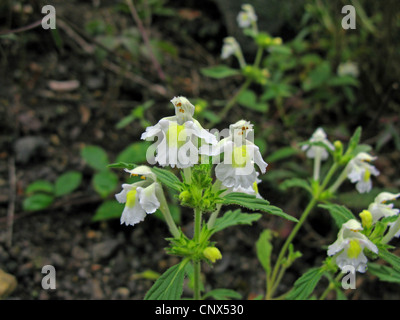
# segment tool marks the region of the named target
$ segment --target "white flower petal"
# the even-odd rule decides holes
[[[145,211],[147,214],[153,213],[160,207],[160,203],[156,195],[156,193],[157,183],[152,183],[151,185],[145,188],[138,187],[137,190],[140,205]]]

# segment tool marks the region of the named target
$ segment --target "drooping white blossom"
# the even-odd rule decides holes
[[[378,176],[379,172],[370,162],[376,159],[378,157],[374,157],[365,152],[360,152],[357,156],[350,160],[346,168],[347,172],[347,176],[352,183],[356,183],[356,188],[359,193],[365,193],[371,191],[372,187],[371,175]]]
[[[330,256],[335,256],[336,263],[341,270],[345,269],[345,267],[350,266],[354,267],[354,270],[363,273],[365,272],[368,260],[364,253],[364,249],[366,248],[375,253],[378,253],[378,249],[376,245],[369,240],[365,235],[360,232],[363,230],[361,223],[354,219],[352,219],[343,224],[338,234],[337,240],[333,244],[329,246],[327,254]]]
[[[315,145],[303,145],[302,148],[303,151],[306,151],[306,156],[309,158],[315,158],[319,157],[321,160],[325,160],[328,158],[329,154],[327,150],[324,147]],[[325,132],[322,128],[318,128],[313,134],[310,139],[309,142],[318,142],[322,143],[327,146],[328,149],[334,150],[334,146],[333,145],[327,138],[327,136]]]
[[[140,175],[142,180],[143,181],[136,182],[132,184],[123,184],[121,192],[115,195],[118,202],[125,203],[125,206],[120,220],[121,224],[132,225],[132,226],[144,220],[147,214],[154,213],[160,206],[159,196],[162,191],[161,187],[156,180],[156,177],[149,167],[145,166],[139,166],[132,170],[125,169],[125,171],[130,173],[134,176]]]
[[[244,28],[250,27],[253,23],[257,21],[257,16],[252,5],[248,4],[243,4],[242,7],[242,11],[240,11],[237,17],[237,20],[239,27]]]

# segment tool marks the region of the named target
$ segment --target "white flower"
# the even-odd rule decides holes
[[[240,11],[237,17],[237,21],[240,28],[246,28],[252,25],[252,23],[256,22],[257,20],[257,15],[256,15],[253,7],[249,4],[243,4],[241,9],[244,11]]]
[[[257,198],[262,199],[264,198],[260,195],[258,188],[258,184],[263,180],[261,180],[257,178],[256,179],[251,186],[247,188],[239,187],[232,187],[228,189],[228,191],[233,192],[240,192],[252,195],[255,195]],[[258,171],[257,173],[256,172],[257,176],[259,175]]]
[[[118,202],[126,204],[121,217],[121,224],[132,225],[132,226],[144,220],[146,214],[154,213],[160,206],[159,196],[162,191],[161,187],[157,181],[156,183],[156,177],[149,167],[145,166],[139,166],[132,170],[125,169],[125,171],[130,173],[135,176],[140,175],[143,180],[132,184],[123,184],[121,192],[115,195]]]
[[[340,63],[338,67],[337,74],[340,76],[344,76],[348,75],[352,76],[356,78],[359,76],[359,69],[357,64],[349,61],[350,62]]]
[[[307,151],[305,155],[309,158],[315,158],[319,157],[322,161],[327,159],[329,154],[328,154],[327,150],[323,147],[314,145],[303,145],[302,148],[303,151]],[[334,150],[334,146],[332,144],[327,138],[327,136],[325,132],[322,128],[318,128],[313,134],[311,137],[309,141],[312,142],[320,142],[326,145],[329,149]]]
[[[222,59],[226,59],[232,55],[237,55],[240,51],[241,50],[239,45],[235,38],[233,37],[227,37],[223,39],[224,43],[222,49],[221,57]]]
[[[267,163],[262,158],[259,148],[252,142],[246,139],[250,132],[252,132],[252,125],[247,121],[241,120],[229,127],[230,133],[228,137],[221,140],[216,146],[203,146],[199,149],[201,154],[206,154],[210,156],[216,156],[224,152],[224,160],[216,166],[215,171],[217,179],[221,181],[223,185],[229,188],[242,188],[247,189],[252,187],[257,178],[257,173],[254,167],[256,163],[262,173],[266,172]]]
[[[361,152],[349,162],[346,169],[347,171],[347,176],[352,183],[357,183],[356,188],[359,193],[363,193],[368,192],[372,189],[371,175],[378,176],[379,172],[374,166],[369,163],[378,157],[374,157],[365,152]]]
[[[157,135],[158,141],[152,146],[155,146],[156,155],[154,161],[159,163],[162,166],[171,165],[171,167],[186,168],[198,163],[198,138],[203,142],[214,144],[217,143],[215,136],[203,129],[199,122],[193,118],[195,107],[184,97],[174,97],[171,101],[175,108],[176,116],[167,117],[160,120],[156,125],[146,128],[146,131],[142,134],[141,139],[153,140]],[[150,164],[151,162],[148,155],[147,159]]]
[[[353,266],[357,272],[365,272],[368,260],[364,253],[364,247],[375,253],[378,253],[378,249],[365,235],[360,232],[363,229],[360,223],[356,219],[352,219],[343,224],[338,234],[338,238],[333,244],[329,246],[327,254],[330,256],[336,255],[336,263],[341,270],[347,266]]]
[[[396,200],[399,196],[400,198],[400,193],[395,194],[387,192],[382,192],[375,198],[374,202],[369,205],[368,210],[370,212],[371,212],[373,218],[373,222],[377,221],[383,217],[388,217],[396,215],[400,214],[399,213],[399,209],[394,209],[393,207],[393,203],[389,204],[386,204],[386,202]]]

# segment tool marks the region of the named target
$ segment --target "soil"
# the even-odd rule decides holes
[[[131,142],[139,140],[143,129],[137,122],[119,131],[114,126],[137,105],[150,99],[156,101],[152,111],[146,114],[147,120],[154,124],[159,118],[170,114],[169,100],[176,94],[207,99],[226,99],[237,88],[235,79],[227,81],[210,81],[199,73],[200,68],[216,64],[219,54],[219,45],[226,32],[217,10],[206,10],[206,5],[194,5],[192,1],[183,7],[178,1],[174,5],[179,14],[177,18],[160,17],[153,19],[150,30],[155,38],[171,41],[180,50],[178,55],[165,55],[162,67],[169,80],[169,86],[163,84],[149,59],[132,60],[128,57],[109,55],[101,64],[90,50],[92,43],[73,28],[60,25],[61,47],[57,47],[49,31],[38,28],[17,34],[26,42],[7,45],[7,55],[2,58],[2,83],[0,87],[0,118],[2,134],[0,140],[0,268],[16,277],[19,286],[7,299],[142,299],[154,281],[141,276],[143,272],[149,270],[162,273],[170,266],[178,262],[178,258],[166,254],[168,231],[164,223],[155,216],[148,216],[144,222],[134,227],[121,226],[118,220],[95,222],[91,220],[102,199],[96,195],[90,182],[93,172],[80,157],[81,146],[92,144],[102,146],[112,159]],[[239,292],[244,299],[252,299],[265,292],[265,276],[256,256],[255,244],[262,230],[272,227],[278,234],[273,244],[278,247],[293,225],[271,216],[263,216],[257,224],[226,229],[214,237],[224,257],[212,267],[203,264],[206,292],[212,288],[228,288]],[[313,266],[318,266],[325,257],[326,252],[320,247],[332,243],[336,230],[330,229],[326,220],[314,215],[297,237],[295,246],[304,254],[287,273],[277,293],[284,293],[304,271]],[[39,178],[54,181],[61,173],[73,169],[84,173],[84,181],[74,193],[54,203],[50,208],[36,212],[25,212],[22,207],[25,187]],[[119,29],[133,24],[130,14],[115,13],[109,10],[106,1],[94,8],[92,1],[54,1],[61,20],[84,31],[84,22],[99,18],[113,22]],[[371,275],[359,275],[356,292],[347,291],[349,299],[400,299],[397,285],[379,282]],[[305,200],[300,194],[288,200],[285,195],[271,190],[272,186],[260,186],[260,193],[271,194],[274,205],[281,206],[285,212],[297,212],[296,208]],[[53,265],[56,270],[56,290],[44,290],[41,286],[43,265]],[[62,91],[49,88],[49,80],[71,80],[79,80],[78,89]],[[34,13],[27,17],[20,13],[11,26],[15,28],[41,17],[36,1],[32,8]],[[8,235],[7,214],[11,203],[15,203],[11,248],[7,244]],[[182,213],[182,226],[189,236],[192,229],[192,213],[185,209]],[[16,191],[11,190],[11,176],[8,171],[15,166]],[[191,297],[191,290],[185,285],[184,297]],[[321,282],[319,294],[325,289],[327,282]],[[238,111],[232,117],[237,119],[243,115]]]

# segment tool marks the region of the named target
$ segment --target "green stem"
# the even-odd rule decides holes
[[[246,80],[235,94],[228,102],[223,109],[218,115],[218,119],[224,118],[230,110],[235,104],[237,100],[241,93],[247,89],[252,82],[252,80],[250,79],[246,79]],[[211,127],[215,125],[220,120],[214,120],[208,125]]]
[[[338,282],[342,276],[342,275],[339,271],[339,273],[333,281],[331,279],[327,287],[323,293],[322,294],[319,300],[324,300],[326,298],[330,291],[334,289],[335,287],[335,282]]]
[[[201,269],[201,260],[193,260],[194,272],[194,300],[200,300],[201,296],[200,289],[201,279],[200,281]],[[200,240],[201,224],[201,213],[200,209],[196,208],[195,207],[194,228],[194,239],[198,244]]]
[[[282,259],[283,259],[287,249],[295,236],[301,227],[311,211],[316,204],[317,203],[317,199],[316,198],[312,198],[311,200],[304,211],[298,222],[292,230],[292,231],[286,240],[281,250],[276,262],[272,275],[271,280],[272,284],[270,285],[271,289],[271,292],[267,293],[269,298],[271,298],[273,294],[279,283],[278,284],[277,277],[276,279],[279,270]]]
[[[162,213],[168,226],[171,233],[175,238],[179,238],[180,237],[180,233],[173,219],[171,214],[166,200],[163,192],[158,192],[158,196],[160,203],[160,210]]]
[[[322,150],[317,148],[315,149],[314,166],[313,178],[315,181],[319,181],[320,170],[321,162],[321,154]]]
[[[327,174],[319,190],[313,197],[300,217],[299,222],[295,225],[287,239],[282,247],[278,257],[270,280],[272,282],[268,287],[272,289],[268,293],[267,291],[266,298],[271,298],[275,290],[276,290],[283,275],[281,272],[279,275],[279,279],[277,278],[278,272],[281,266],[282,259],[283,259],[290,244],[305,221],[312,210],[319,200],[320,196],[325,189],[338,167],[338,163],[334,163]]]

